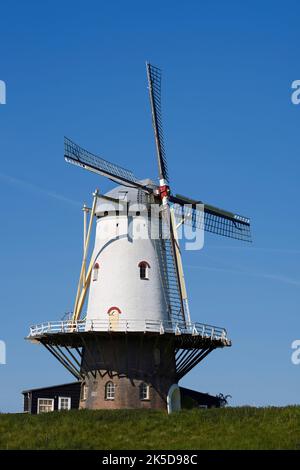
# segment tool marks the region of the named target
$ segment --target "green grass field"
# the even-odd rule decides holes
[[[55,412],[36,416],[23,414],[0,414],[0,449],[124,449],[166,450],[211,449],[300,449],[300,406],[291,406],[283,408],[254,408],[250,407],[194,410],[187,410],[168,416],[165,412],[140,410],[102,411],[82,410],[84,411]]]

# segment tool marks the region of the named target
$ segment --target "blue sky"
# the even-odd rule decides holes
[[[7,84],[7,105],[0,105],[0,138],[1,256],[0,339],[7,343],[7,365],[0,365],[0,411],[21,411],[21,389],[73,380],[45,349],[24,341],[31,324],[58,319],[72,307],[80,267],[82,240],[82,202],[89,202],[94,188],[106,191],[112,187],[108,181],[63,163],[63,136],[67,135],[88,149],[134,171],[140,177],[156,177],[156,166],[145,72],[145,59],[163,68],[163,107],[165,140],[172,190],[251,217],[254,241],[251,246],[212,235],[206,235],[204,250],[184,254],[192,319],[226,327],[233,342],[232,348],[216,351],[186,377],[181,384],[206,392],[232,394],[231,404],[280,405],[299,402],[300,367],[291,363],[291,342],[300,338],[299,301],[300,288],[299,149],[300,106],[291,104],[291,82],[299,78],[299,3],[295,1],[280,2],[196,1],[111,1],[64,1],[12,1],[1,4],[0,55],[0,78]]]

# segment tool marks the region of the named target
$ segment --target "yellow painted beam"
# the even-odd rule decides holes
[[[91,276],[93,267],[93,259],[91,259],[89,265],[84,283],[84,285],[83,289],[82,289],[78,300],[76,314],[73,319],[75,321],[79,320],[84,303],[88,289],[90,285]]]
[[[78,317],[77,311],[78,307],[78,303],[82,289],[84,289],[85,283],[84,275],[86,267],[86,262],[88,251],[90,238],[91,234],[92,224],[95,212],[97,199],[99,192],[97,189],[93,195],[93,203],[90,215],[88,230],[87,231],[85,244],[84,249],[83,258],[81,268],[78,285],[76,297],[74,306],[73,315],[73,320],[77,317]]]
[[[176,223],[174,210],[171,206],[170,209],[170,217],[172,228],[173,235],[174,239],[175,254],[177,263],[178,270],[182,299],[184,303],[187,316],[186,321],[187,319],[190,323],[190,316],[188,304],[187,293],[184,275],[182,260],[181,255],[178,238]]]

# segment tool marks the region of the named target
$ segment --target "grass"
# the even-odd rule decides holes
[[[39,415],[15,414],[0,414],[0,449],[108,449],[112,450],[131,449],[157,450],[243,449],[300,449],[300,406],[290,406],[282,408],[258,408],[246,407],[234,408],[185,410],[168,416],[164,411],[130,410],[87,410],[51,413]]]

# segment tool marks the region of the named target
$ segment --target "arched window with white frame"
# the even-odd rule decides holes
[[[146,261],[141,261],[138,265],[139,269],[139,273],[141,281],[142,280],[148,280],[149,278],[149,272],[150,266],[148,262]]]
[[[108,400],[114,400],[115,398],[115,384],[111,381],[110,381],[105,384],[105,399]]]
[[[139,394],[140,400],[149,400],[149,385],[147,384],[148,383],[142,382],[139,387]]]

